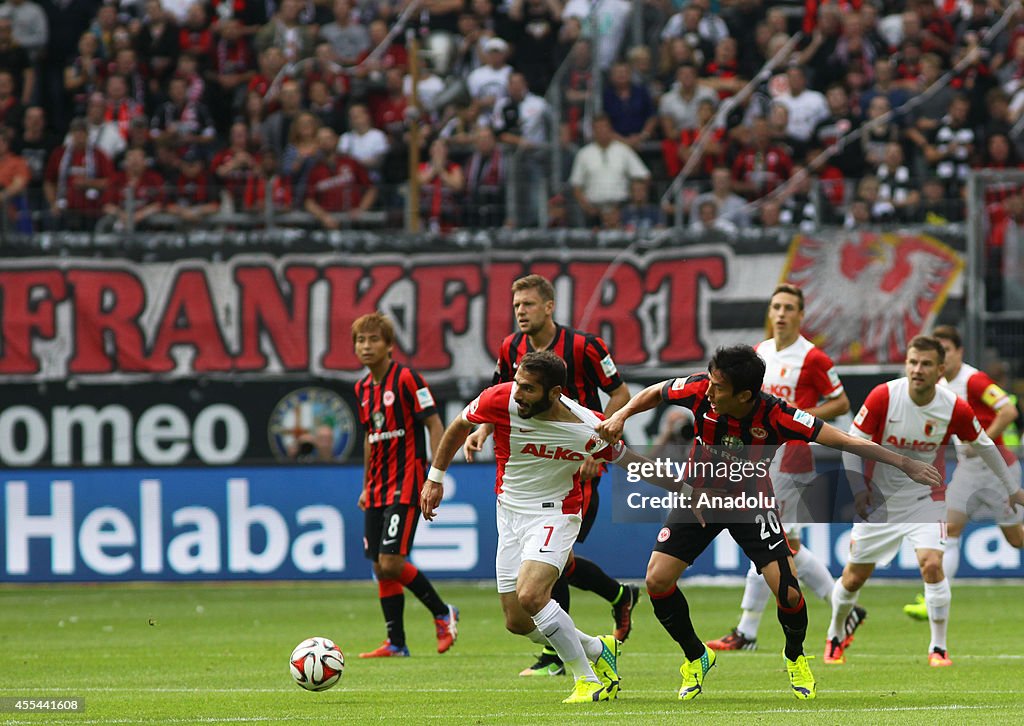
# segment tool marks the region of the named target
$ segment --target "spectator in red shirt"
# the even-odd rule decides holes
[[[215,177],[224,187],[232,199],[236,208],[240,209],[243,205],[243,197],[252,177],[256,175],[260,167],[260,159],[258,155],[251,152],[252,146],[246,124],[242,122],[237,122],[231,125],[229,133],[229,146],[218,152],[211,161],[211,168]]]
[[[104,116],[105,121],[116,123],[122,138],[126,140],[131,122],[135,119],[144,115],[144,109],[140,104],[128,95],[129,86],[126,79],[118,75],[112,75],[107,79],[106,86],[107,107]]]
[[[293,188],[288,178],[280,174],[276,157],[266,148],[260,156],[260,161],[255,174],[248,177],[244,191],[243,207],[246,211],[264,213],[267,207],[267,184],[271,185],[270,200],[272,212],[283,213],[291,210],[293,206]]]
[[[352,158],[337,153],[338,134],[329,128],[323,127],[316,133],[323,159],[311,172],[304,202],[305,209],[314,216],[325,229],[338,229],[342,223],[333,213],[347,212],[352,219],[358,219],[361,213],[370,209],[376,200],[378,191],[371,183],[366,170]]]
[[[197,224],[209,215],[219,211],[220,203],[215,197],[209,175],[205,168],[206,163],[202,154],[194,148],[188,151],[182,159],[180,171],[167,212],[177,217],[186,224]]]
[[[421,211],[430,231],[448,232],[459,223],[461,216],[461,209],[457,200],[465,187],[465,177],[460,166],[449,159],[447,141],[438,137],[430,144],[428,161],[420,163],[419,171]]]
[[[75,118],[70,125],[70,143],[55,149],[49,158],[44,179],[44,191],[52,213],[61,228],[76,231],[86,231],[93,226],[101,210],[102,196],[114,172],[113,165],[106,155],[88,144],[87,124],[84,118]]]
[[[733,164],[733,175],[736,191],[744,195],[751,200],[757,199],[771,192],[789,178],[792,172],[793,163],[790,157],[779,147],[771,143],[770,130],[767,119],[762,118],[754,120],[751,130],[751,141],[740,150]]]
[[[132,148],[125,153],[124,170],[116,173],[104,196],[103,213],[115,218],[122,226],[127,226],[130,219],[133,226],[137,226],[150,217],[162,210],[164,197],[164,179],[156,172],[148,168],[144,149]],[[133,211],[129,214],[129,203]]]
[[[746,82],[741,76],[738,58],[738,48],[736,40],[730,36],[720,40],[715,47],[713,59],[705,65],[702,81],[717,92],[721,101],[733,95],[743,88]]]
[[[383,93],[374,94],[370,99],[370,107],[374,126],[386,132],[393,143],[401,142],[405,131],[405,111],[408,105],[408,101],[403,91],[404,73],[402,68],[394,67],[385,71],[385,88]]]
[[[199,58],[202,66],[206,67],[212,59],[214,47],[214,37],[206,12],[205,5],[197,2],[189,6],[184,23],[179,32],[179,38],[178,42],[181,53],[190,53]]]

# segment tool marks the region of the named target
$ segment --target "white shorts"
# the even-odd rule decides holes
[[[580,514],[544,513],[523,513],[510,511],[498,503],[496,513],[498,537],[496,559],[497,592],[502,593],[515,592],[517,579],[522,562],[526,560],[543,562],[554,566],[559,572],[563,570],[578,536],[582,522]]]
[[[1024,521],[1024,512],[1010,507],[1005,489],[992,472],[979,456],[959,461],[946,491],[947,508],[966,514],[972,520],[993,521],[1002,526],[1014,525]],[[1020,482],[1021,477],[1021,463],[1016,461],[1009,467],[1012,480]]]
[[[943,520],[929,523],[902,523],[898,524],[854,522],[851,534],[848,563],[857,564],[873,564],[884,566],[891,562],[899,552],[903,539],[907,538],[915,549],[930,549],[944,551],[946,536],[946,525]]]
[[[782,457],[781,452],[773,460],[769,471],[780,519],[785,528],[787,537],[795,537],[803,526],[821,520],[811,512],[808,505],[812,496],[829,495],[819,483],[820,491],[812,487],[818,477],[815,471],[797,473],[780,471],[779,464]]]

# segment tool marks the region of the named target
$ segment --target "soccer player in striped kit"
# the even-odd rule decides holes
[[[602,413],[607,416],[615,412],[629,400],[629,388],[623,383],[604,341],[598,336],[557,324],[553,319],[555,292],[552,283],[541,275],[532,274],[515,281],[512,286],[514,314],[520,331],[505,338],[502,343],[492,384],[511,382],[521,358],[531,351],[549,350],[564,360],[567,368],[566,395],[592,411],[602,411],[599,391],[604,391],[610,398]],[[632,625],[632,611],[637,601],[639,588],[621,583],[608,576],[596,563],[574,554],[568,561],[564,574],[554,586],[553,597],[568,613],[570,600],[569,585],[594,592],[611,603],[615,627],[614,636],[619,642],[628,639]],[[592,457],[586,457],[580,469],[583,503],[583,523],[576,541],[585,542],[596,518],[599,500],[599,484],[603,467]],[[535,663],[522,671],[521,676],[563,675],[566,669],[552,648],[545,647]],[[484,425],[470,435],[464,449],[467,460],[472,460],[473,453],[479,450],[494,428]]]
[[[360,654],[360,658],[409,657],[404,628],[404,589],[410,590],[433,615],[440,654],[446,652],[457,639],[458,608],[444,602],[425,575],[406,559],[412,546],[420,513],[419,505],[420,491],[427,472],[426,437],[428,432],[433,454],[443,434],[443,426],[429,388],[421,376],[410,368],[391,359],[395,336],[392,321],[377,311],[353,321],[352,335],[356,355],[370,372],[355,385],[359,420],[365,428],[364,451],[364,485],[358,504],[365,514],[364,553],[372,561],[388,637],[376,650]]]
[[[846,413],[851,405],[830,357],[801,334],[800,330],[804,315],[804,298],[801,288],[788,284],[777,286],[769,301],[768,319],[773,336],[754,347],[766,364],[763,390],[818,418],[829,420]],[[799,579],[821,598],[829,602],[835,581],[827,568],[799,539],[801,522],[816,521],[810,499],[823,491],[823,487],[815,487],[816,475],[812,448],[806,443],[794,441],[783,446],[772,462],[771,480]],[[761,618],[771,595],[769,587],[751,562],[741,603],[742,613],[739,623],[729,634],[707,644],[713,650],[754,650]],[[846,646],[852,641],[853,632],[866,614],[863,608],[857,607],[850,613]]]
[[[893,453],[874,443],[850,435],[762,390],[766,364],[749,345],[718,349],[709,362],[708,372],[665,381],[646,388],[595,429],[608,442],[620,440],[626,420],[663,402],[688,408],[694,413],[697,437],[688,464],[699,472],[688,483],[703,488],[725,487],[731,495],[772,497],[769,465],[778,447],[788,441],[814,442],[901,468],[911,479],[937,488],[942,482],[934,466]],[[646,584],[657,619],[686,654],[680,672],[683,678],[678,695],[680,700],[694,700],[702,691],[706,675],[717,661],[716,654],[697,636],[689,612],[689,603],[677,584],[680,577],[721,532],[727,530],[757,567],[776,596],[778,618],[786,639],[784,657],[793,696],[804,701],[816,697],[816,683],[802,648],[808,624],[807,610],[776,506],[770,501],[740,509],[711,509],[704,514],[707,524],[697,521],[692,508],[681,507],[671,512],[659,533],[647,567]],[[718,472],[723,464],[728,471],[727,477]],[[702,473],[712,464],[713,474]]]

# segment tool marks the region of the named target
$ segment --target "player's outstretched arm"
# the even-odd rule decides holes
[[[631,398],[627,404],[595,427],[598,434],[607,441],[616,442],[621,439],[625,421],[633,415],[655,408],[662,401],[662,390],[666,382],[660,382],[646,388]]]
[[[659,473],[660,469],[656,463],[625,446],[622,455],[612,463],[625,470],[630,477],[635,477],[667,491],[693,497],[696,489],[690,484]],[[710,495],[724,495],[727,490],[711,488],[700,489]],[[699,509],[693,508],[693,513],[702,527],[707,525]],[[636,481],[628,477],[626,481]]]
[[[985,431],[981,431],[979,435],[972,441],[968,442],[973,451],[979,456],[1000,481],[1010,498],[1011,506],[1017,503],[1024,504],[1024,497],[1017,501],[1014,496],[1021,492],[1021,483],[1013,479],[1009,470],[999,450],[992,440]]]
[[[420,505],[424,519],[429,521],[434,518],[435,512],[443,497],[443,478],[456,453],[462,445],[474,425],[465,420],[461,414],[446,429],[434,455],[434,460],[421,490]]]
[[[485,423],[481,425],[467,437],[463,447],[463,452],[467,462],[473,462],[475,453],[482,450],[484,444],[489,436],[493,433],[494,425],[490,423]]]
[[[943,480],[937,469],[932,465],[898,454],[871,441],[850,435],[828,424],[824,424],[815,441],[831,448],[892,466],[901,470],[916,482],[928,486],[936,487],[943,485]]]

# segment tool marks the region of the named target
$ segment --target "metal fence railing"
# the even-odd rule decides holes
[[[1024,378],[1024,170],[988,170],[971,172],[967,186],[967,238],[965,347],[970,360],[984,363],[1000,359],[1008,363],[1008,374],[1014,378]]]

